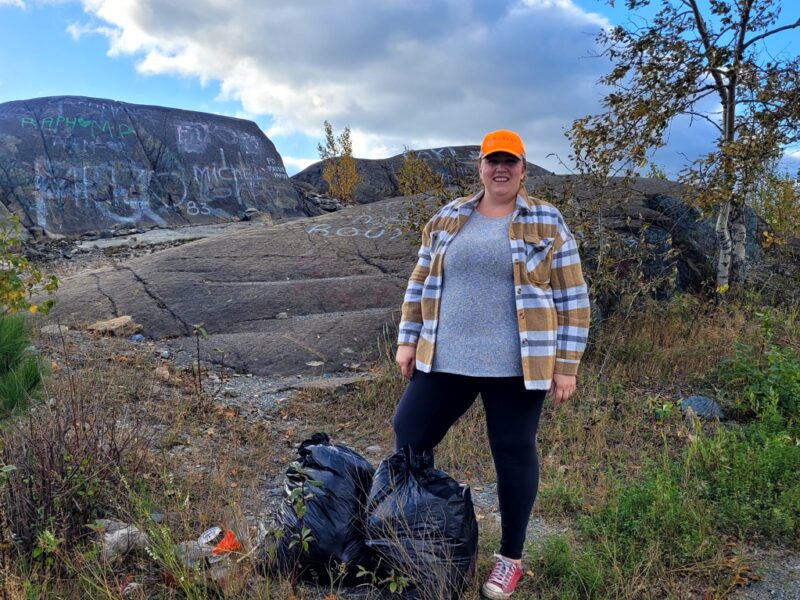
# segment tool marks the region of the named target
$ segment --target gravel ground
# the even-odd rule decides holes
[[[737,600],[800,600],[800,554],[784,549],[765,549],[749,548],[750,554],[753,558],[752,566],[761,577],[760,581],[754,582],[731,597]]]

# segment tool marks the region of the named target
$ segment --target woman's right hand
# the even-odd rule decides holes
[[[410,379],[412,376],[414,371],[416,359],[416,347],[414,346],[402,345],[398,347],[395,359],[400,368],[402,374],[406,379]]]

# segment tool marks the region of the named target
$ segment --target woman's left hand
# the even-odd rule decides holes
[[[576,388],[576,376],[572,375],[554,374],[548,394],[552,397],[554,406],[557,406],[571,397]]]

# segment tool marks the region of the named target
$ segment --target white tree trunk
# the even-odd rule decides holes
[[[730,277],[733,282],[737,284],[741,284],[745,282],[747,264],[745,244],[746,238],[746,227],[744,206],[737,205],[732,208],[730,219],[730,234],[732,239],[731,266]]]
[[[729,288],[730,282],[730,274],[733,246],[729,228],[729,218],[731,210],[731,204],[730,200],[721,205],[716,224],[715,231],[717,241],[718,251],[716,274],[717,292],[720,293],[725,291]]]

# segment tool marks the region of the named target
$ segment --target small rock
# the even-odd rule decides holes
[[[129,340],[132,342],[136,343],[144,341],[145,337],[141,334],[135,334],[131,336],[130,336]]]
[[[239,396],[239,392],[236,390],[232,388],[225,388],[223,391],[223,395],[228,398],[235,398]]]
[[[724,414],[720,406],[714,399],[703,396],[691,396],[681,400],[681,410],[686,414],[690,409],[699,417],[706,419],[711,419],[715,418],[720,419],[724,419]]]
[[[168,367],[164,366],[160,366],[155,369],[155,375],[159,380],[164,381],[169,381],[171,377]]]
[[[275,315],[275,319],[287,319],[288,317],[288,313],[286,312],[281,312]]]
[[[98,321],[89,326],[88,330],[96,333],[113,335],[118,336],[135,334],[142,330],[142,326],[135,323],[130,315],[126,315],[103,321]]]
[[[68,327],[63,325],[51,324],[52,325],[47,325],[41,328],[40,331],[42,334],[47,335],[59,336],[65,334],[69,331]]]
[[[324,361],[310,361],[305,363],[307,366],[314,367],[322,366],[324,363]]]
[[[172,356],[171,355],[170,351],[166,350],[162,350],[160,353],[160,357],[163,359],[168,359]]]
[[[365,452],[369,454],[377,454],[382,452],[382,447],[378,445],[371,445],[365,449]]]
[[[165,517],[162,513],[155,512],[151,512],[149,516],[151,520],[155,523],[161,523],[164,521]]]

